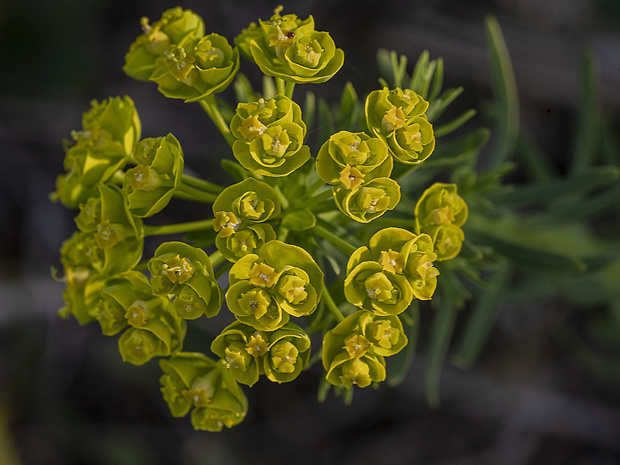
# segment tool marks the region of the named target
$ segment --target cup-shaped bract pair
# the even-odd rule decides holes
[[[227,367],[238,382],[252,386],[259,379],[259,375],[265,374],[271,381],[280,383],[291,381],[297,377],[307,364],[310,356],[310,339],[303,329],[291,322],[274,331],[258,331],[251,326],[236,321],[223,330],[212,343],[211,350],[223,360]]]
[[[400,228],[386,228],[376,233],[370,238],[368,247],[361,247],[352,254],[347,265],[347,275],[344,286],[345,298],[351,303],[365,310],[381,315],[396,315],[404,311],[414,298],[422,300],[430,300],[436,288],[438,272],[432,263],[436,259],[431,238],[425,234],[418,235]]]
[[[159,20],[150,25],[148,18],[142,17],[140,22],[144,32],[132,43],[128,52],[125,57],[125,64],[123,69],[127,75],[139,80],[147,81],[158,67],[157,60],[169,50],[171,46],[178,45],[189,39],[196,42],[204,36],[204,24],[202,18],[190,10],[185,10],[180,7],[176,7],[165,11]]]
[[[56,191],[51,198],[60,200],[67,207],[76,208],[90,197],[98,195],[98,186],[109,181],[112,176],[128,162],[141,135],[141,124],[133,102],[128,96],[110,98],[101,102],[92,101],[90,110],[82,116],[82,131],[74,131],[72,135],[73,143],[68,142],[64,161],[65,174],[59,175],[56,181]]]
[[[344,385],[347,389],[354,385],[365,387],[374,382],[384,381],[386,374],[384,357],[394,355],[404,348],[408,342],[401,322],[396,315],[380,316],[364,310],[360,310],[347,317],[324,335],[322,358],[327,380],[334,385]]]
[[[137,365],[142,365],[155,357],[168,356],[181,350],[185,331],[185,324],[172,309],[171,303],[166,299],[153,295],[148,279],[141,273],[136,271],[128,271],[104,280],[93,280],[88,283],[86,291],[88,300],[91,302],[90,313],[99,323],[105,335],[114,335],[126,327],[129,327],[120,337],[118,343],[120,353],[124,361]]]
[[[76,223],[84,235],[84,240],[97,246],[89,254],[91,266],[101,274],[112,275],[129,270],[139,263],[142,256],[143,244],[143,228],[141,220],[132,216],[125,201],[123,194],[118,187],[110,185],[99,185],[99,197],[92,198],[82,205],[76,219]]]
[[[278,7],[269,21],[259,20],[259,25],[253,23],[234,40],[245,57],[256,63],[264,74],[297,83],[321,83],[327,81],[342,67],[344,60],[344,54],[342,50],[337,48],[329,33],[315,30],[312,15],[305,20],[301,20],[295,14],[279,15],[282,8]]]
[[[340,131],[329,138],[320,149],[316,161],[316,168],[318,176],[326,183],[334,185],[341,185],[346,189],[356,189],[364,183],[379,177],[389,177],[393,167],[392,157],[388,153],[387,146],[384,141],[379,138],[370,136],[364,133],[354,133],[347,131]]]
[[[196,430],[221,431],[224,426],[230,428],[240,423],[246,416],[248,407],[247,398],[236,381],[225,365],[223,361],[216,361],[200,353],[182,352],[167,359],[160,360],[160,364],[163,374],[160,379],[162,393],[173,417],[183,417],[191,410],[191,423]]]
[[[278,194],[271,186],[254,178],[248,178],[223,190],[212,205],[214,216],[214,228],[217,233],[215,244],[222,255],[230,261],[235,262],[241,257],[250,253],[256,253],[261,246],[267,242],[276,238],[276,234],[271,225],[263,223],[278,215],[281,209]]]
[[[223,298],[221,289],[217,283],[211,262],[207,254],[202,249],[193,247],[185,243],[173,241],[164,243],[159,246],[147,264],[151,275],[151,284],[154,294],[171,297],[173,307],[179,316],[184,319],[196,319],[203,315],[210,317],[218,315]]]
[[[468,215],[467,203],[457,194],[457,186],[453,184],[436,183],[424,191],[415,208],[415,226],[417,233],[427,233],[433,240],[435,253],[437,254],[437,260],[445,260],[453,258],[460,252],[464,236],[461,226],[465,223]]]
[[[260,331],[273,331],[287,324],[290,316],[300,317],[310,315],[316,308],[323,290],[323,273],[310,254],[300,247],[284,243],[277,240],[272,240],[261,247],[258,254],[248,254],[238,260],[232,267],[229,273],[230,287],[225,295],[228,307],[238,320]]]
[[[410,89],[402,90],[398,88],[391,90],[384,88],[370,93],[366,101],[365,110],[367,127],[372,134],[384,140],[387,144],[390,152],[396,161],[406,164],[417,165],[430,156],[434,149],[435,143],[435,138],[432,125],[427,120],[425,112],[430,104]]]
[[[379,177],[363,183],[357,187],[348,189],[342,185],[337,187],[332,187],[334,199],[339,210],[349,217],[358,222],[363,223],[367,223],[382,215],[387,211],[394,209],[400,200],[400,187],[397,182],[390,178],[386,177]]]
[[[59,311],[59,315],[63,318],[67,318],[72,315],[83,325],[93,320],[86,299],[85,289],[89,281],[99,276],[93,265],[93,259],[100,251],[97,246],[93,235],[79,231],[63,242],[60,252],[64,276],[58,279],[66,284],[63,293],[64,306]]]
[[[126,171],[123,186],[123,190],[126,196],[129,209],[134,216],[142,218],[151,216],[159,212],[168,204],[181,180],[184,165],[183,152],[179,142],[171,133],[164,137],[154,138],[148,138],[140,141],[137,145],[133,159],[136,165]]]
[[[244,168],[263,176],[286,176],[304,164],[310,157],[310,148],[303,144],[306,133],[306,126],[302,118],[301,109],[298,104],[283,95],[279,95],[267,101],[261,98],[256,102],[238,104],[235,115],[231,121],[231,132],[236,140],[232,147],[234,156]]]
[[[224,91],[230,84],[234,78],[240,66],[239,53],[237,49],[230,46],[226,38],[215,33],[203,37],[197,42],[191,37],[186,37],[180,44],[171,46],[156,62],[157,66],[149,79],[156,83],[160,92],[167,97],[182,99],[186,102],[196,102],[216,93]]]
[[[132,44],[126,56],[124,70],[129,76],[142,80],[150,80],[158,84],[158,88],[166,97],[183,99],[187,102],[200,100],[214,93],[223,91],[232,81],[239,67],[239,54],[237,49],[232,47],[224,37],[214,33],[204,36],[204,24],[201,18],[190,10],[184,10],[178,7],[164,12],[160,20],[149,26],[148,18],[142,18],[143,33]]]

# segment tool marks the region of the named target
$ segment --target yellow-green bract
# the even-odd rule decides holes
[[[134,160],[138,165],[126,171],[123,183],[123,191],[126,196],[130,212],[135,216],[143,218],[151,216],[160,211],[168,204],[174,193],[175,189],[181,180],[184,165],[182,149],[179,142],[171,133],[164,137],[150,138],[140,141],[136,149]]]
[[[403,275],[407,280],[411,287],[414,297],[421,300],[430,300],[436,290],[438,271],[432,264],[438,258],[433,249],[433,243],[431,237],[426,234],[417,235],[404,229],[391,227],[380,230],[370,238],[368,247],[360,247],[350,256],[347,266],[347,275],[352,275],[357,266],[366,262],[377,262],[385,273]]]
[[[163,374],[160,379],[162,394],[169,407],[171,414],[175,417],[185,416],[191,409],[191,423],[196,430],[221,431],[224,426],[229,428],[241,422],[247,413],[248,404],[245,395],[225,365],[224,361],[215,361],[200,353],[182,352],[167,359],[160,360],[160,364]]]
[[[464,236],[461,226],[465,223],[468,213],[467,205],[457,193],[457,186],[453,184],[435,183],[425,191],[416,205],[415,212],[415,228],[418,233],[426,233],[433,239],[434,250],[437,255],[437,260],[445,260],[453,258],[460,252]]]
[[[329,80],[341,67],[344,61],[344,52],[336,47],[332,38],[327,32],[319,32],[314,29],[314,21],[311,16],[305,20],[301,20],[295,15],[280,15],[281,8],[277,8],[269,21],[258,20],[260,25],[252,24],[237,37],[235,41],[245,57],[256,63],[264,74],[297,83],[320,83]]]
[[[298,104],[280,94],[274,98],[266,101],[262,98],[255,102],[239,104],[230,126],[232,134],[236,139],[233,145],[233,153],[235,157],[243,167],[257,174],[265,176],[286,176],[304,164],[310,157],[309,147],[303,144],[306,133],[306,126],[302,119],[301,109]]]
[[[364,133],[354,133],[347,131],[340,131],[329,138],[319,150],[316,161],[316,168],[318,176],[328,184],[337,185],[341,183],[347,189],[355,189],[363,183],[379,177],[389,177],[393,166],[392,157],[388,156],[387,145],[380,138],[372,137]]]
[[[226,299],[229,309],[234,313],[238,320],[253,327],[258,330],[267,331],[275,330],[285,325],[289,320],[289,316],[309,316],[317,307],[323,288],[323,273],[310,254],[300,247],[284,243],[277,240],[272,240],[261,247],[258,254],[250,254],[243,257],[234,264],[229,273],[230,288],[226,294]]]
[[[60,200],[67,207],[76,208],[90,197],[98,195],[97,187],[106,182],[130,160],[135,146],[141,135],[141,124],[133,102],[128,96],[110,98],[99,103],[93,100],[91,104],[91,109],[82,116],[82,131],[74,131],[72,135],[73,143],[67,146],[64,162],[66,173],[58,176],[56,183],[56,191],[51,198]]]
[[[174,295],[174,300],[172,305],[180,317],[184,319],[196,319],[204,314],[208,317],[214,316],[219,312],[222,301],[222,291],[215,279],[211,262],[208,256],[202,249],[193,247],[185,243],[173,241],[164,243],[158,247],[148,264],[148,268],[151,274],[151,284],[156,295]]]
[[[435,139],[432,126],[427,120],[425,113],[429,104],[420,96],[409,89],[402,90],[398,88],[391,90],[385,88],[371,92],[367,98],[365,108],[366,120],[369,131],[386,142],[390,152],[397,162],[415,165],[420,163],[430,156],[434,149]]]

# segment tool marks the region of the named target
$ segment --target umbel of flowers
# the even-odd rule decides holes
[[[308,131],[300,106],[293,98],[294,85],[326,82],[342,67],[344,55],[327,32],[316,31],[313,17],[302,19],[277,7],[272,18],[253,23],[233,40],[235,45],[216,33],[205,34],[204,21],[194,12],[177,7],[164,12],[158,21],[141,20],[143,33],[132,43],[125,58],[124,72],[138,80],[154,82],[164,96],[200,104],[230,145],[229,165],[236,180],[224,187],[186,174],[182,144],[174,135],[141,139],[141,123],[130,97],[113,97],[93,105],[84,115],[82,131],[73,131],[53,198],[78,211],[75,222],[79,230],[61,246],[65,303],[61,316],[74,316],[81,325],[97,321],[104,335],[118,336],[121,359],[139,366],[157,357],[162,371],[161,391],[174,417],[189,414],[194,428],[215,431],[236,425],[245,418],[249,404],[239,384],[252,386],[262,377],[277,383],[294,381],[320,356],[327,382],[349,390],[385,380],[387,359],[403,350],[408,342],[401,316],[414,302],[431,300],[440,274],[434,263],[455,257],[460,251],[468,208],[453,184],[436,183],[422,193],[406,229],[391,226],[389,218],[378,219],[398,206],[402,191],[393,173],[422,164],[432,154],[436,139],[426,115],[429,103],[411,89],[384,88],[371,92],[365,100],[363,125],[331,133],[315,151],[305,142]],[[275,85],[276,92],[247,92],[228,113],[221,111],[220,94],[233,82],[240,67],[240,55],[256,65]],[[204,342],[204,353],[184,351],[186,328],[198,319],[216,316],[225,302],[231,322],[212,340]],[[169,225],[144,224],[168,206],[172,198],[210,204],[212,213],[199,221]],[[190,232],[192,237],[161,243],[150,257],[143,257],[145,237]],[[322,347],[312,350],[309,332],[323,331]],[[248,85],[246,77],[239,77],[236,90]],[[353,238],[369,245],[355,248],[348,238]]]

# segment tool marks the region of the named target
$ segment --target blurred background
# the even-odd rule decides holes
[[[154,361],[140,368],[121,362],[115,339],[102,336],[96,323],[85,327],[58,318],[64,285],[51,279],[50,268],[59,266],[59,246],[74,231],[73,212],[49,201],[56,176],[63,171],[62,140],[81,127],[81,116],[92,100],[127,94],[134,100],[142,121],[144,138],[174,133],[184,148],[187,167],[200,177],[216,182],[223,176],[217,161],[229,151],[199,106],[163,98],[154,86],[126,78],[121,68],[130,43],[140,34],[139,17],[148,16],[152,22],[175,3],[159,0],[0,0],[0,345],[0,465],[145,464],[345,464],[364,463],[576,465],[620,464],[620,375],[595,367],[567,351],[554,331],[562,321],[576,317],[572,303],[560,298],[502,308],[479,364],[467,371],[447,364],[442,375],[439,408],[429,408],[423,392],[425,333],[407,379],[400,386],[356,391],[351,407],[332,395],[322,404],[315,399],[322,371],[315,366],[290,385],[275,385],[263,379],[247,392],[251,409],[243,424],[218,434],[193,431],[188,419],[172,419],[159,392],[159,369]],[[466,88],[451,110],[454,116],[471,107],[480,113],[468,126],[488,125],[484,105],[492,96],[484,35],[484,17],[491,13],[499,19],[512,58],[520,99],[522,122],[561,172],[575,126],[579,99],[579,64],[583,50],[590,47],[597,59],[601,108],[615,125],[620,114],[620,3],[615,0],[382,0],[284,2],[284,13],[314,16],[317,29],[328,31],[345,54],[345,66],[329,83],[310,89],[327,98],[337,98],[345,82],[352,81],[361,95],[378,87],[375,57],[379,47],[396,50],[414,62],[423,50],[444,58],[446,85]],[[268,18],[277,4],[261,0],[187,0],[178,4],[203,16],[207,29],[231,39],[252,21]],[[210,209],[177,201],[161,213],[162,223],[209,217]],[[207,350],[209,328],[190,335],[194,350]],[[253,78],[252,65],[243,61],[241,71]],[[225,318],[213,322],[216,334],[227,322]]]

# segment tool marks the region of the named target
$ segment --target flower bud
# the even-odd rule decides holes
[[[148,262],[148,268],[151,274],[151,284],[156,295],[174,295],[173,306],[179,316],[184,319],[196,319],[204,314],[208,317],[215,316],[219,311],[222,300],[222,292],[215,278],[211,262],[208,256],[202,249],[196,248],[182,242],[165,242],[155,252],[154,257]]]
[[[263,358],[265,375],[272,381],[280,383],[291,381],[297,377],[308,363],[310,355],[310,339],[303,329],[293,323],[287,323],[286,325],[270,334],[269,338],[270,342],[268,352]]]

